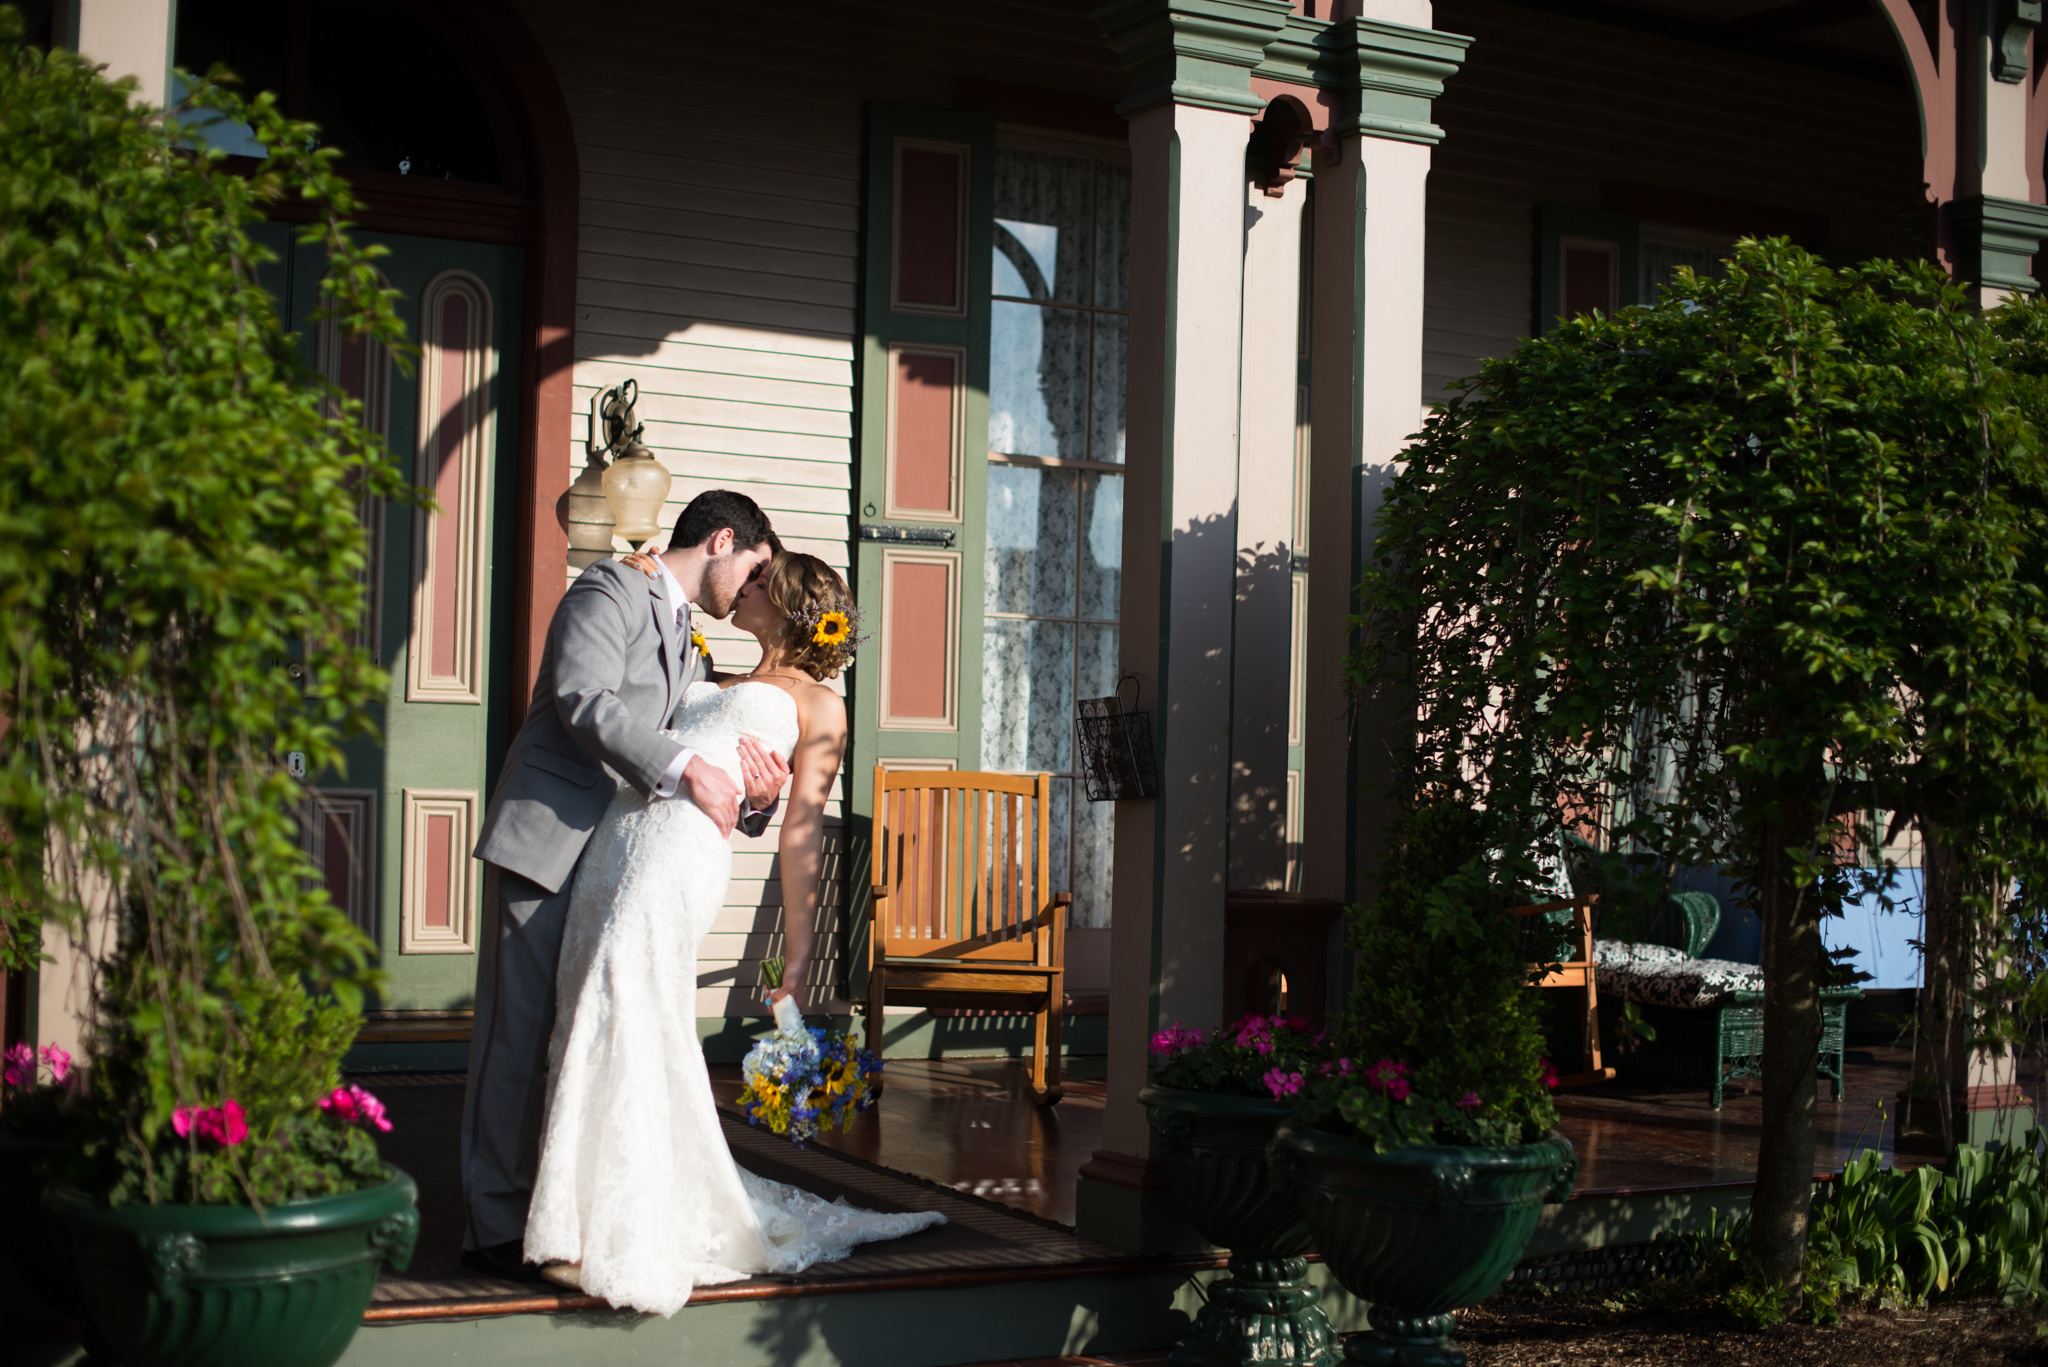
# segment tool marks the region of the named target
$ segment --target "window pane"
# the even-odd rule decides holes
[[[998,148],[995,165],[994,294],[1039,300],[1084,303],[1088,301],[1091,212],[1091,162],[1085,159]]]
[[[1075,785],[1073,779],[1054,779],[1050,786],[1049,859],[1049,892],[1072,890],[1072,863],[1070,853],[1070,825]]]
[[[1081,526],[1078,617],[1112,621],[1119,618],[1121,583],[1121,550],[1123,531],[1123,476],[1088,472],[1081,480]]]
[[[1122,309],[1128,308],[1128,276],[1131,172],[1128,166],[1097,163],[1096,256],[1098,262],[1094,299],[1098,307]]]
[[[1068,772],[1071,768],[1073,627],[1068,623],[985,619],[984,628],[982,768],[991,770]]]
[[[1096,316],[1093,364],[1092,427],[1090,458],[1100,462],[1122,464],[1125,458],[1125,388],[1127,320],[1123,315],[1104,315]]]
[[[984,609],[989,612],[1026,613],[1038,616],[1069,616],[1073,613],[1077,511],[1077,471],[990,464]]]
[[[989,450],[1005,454],[1085,459],[1087,454],[1088,396],[1088,315],[1074,311],[1043,309],[1033,305],[998,303],[992,306]]]
[[[1072,885],[1067,889],[1074,897],[1070,925],[1080,928],[1107,928],[1111,923],[1112,830],[1115,803],[1086,801],[1084,793],[1076,792],[1072,857]]]
[[[1118,678],[1118,628],[1111,626],[1084,625],[1077,626],[1077,663],[1075,692],[1078,698],[1096,698],[1109,696],[1114,692]]]

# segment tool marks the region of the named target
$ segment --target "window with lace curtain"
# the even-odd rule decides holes
[[[990,770],[1053,772],[1052,885],[1072,889],[1074,927],[1109,925],[1112,804],[1089,803],[1075,786],[1074,700],[1109,695],[1116,687],[1121,569],[1130,174],[1128,165],[1091,157],[999,146],[995,153],[983,638],[981,766]]]

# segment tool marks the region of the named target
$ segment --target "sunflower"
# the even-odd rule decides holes
[[[850,622],[846,613],[834,611],[823,614],[812,637],[814,643],[824,645],[837,645],[845,642],[850,635]]]

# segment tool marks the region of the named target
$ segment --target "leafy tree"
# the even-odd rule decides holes
[[[1940,895],[1980,927],[1996,926],[2010,898],[2035,899],[2048,842],[2048,727],[2043,727],[2044,421],[2043,309],[2030,301],[1985,316],[1932,265],[1879,263],[1835,272],[1788,243],[1742,243],[1723,281],[1682,275],[1654,307],[1576,320],[1490,364],[1433,415],[1389,490],[1363,595],[1355,685],[1417,719],[1396,780],[1403,793],[1461,797],[1487,811],[1487,844],[1524,878],[1572,826],[1651,861],[1666,876],[1693,865],[1725,867],[1764,923],[1764,1122],[1750,1239],[1767,1276],[1796,1287],[1804,1254],[1815,1149],[1815,1062],[1825,966],[1821,925],[1857,887],[1848,864],[1883,864],[1884,822],[1912,821],[1951,868]]]
[[[331,902],[300,845],[297,822],[307,795],[283,760],[302,751],[312,772],[340,766],[342,738],[365,727],[383,676],[355,639],[367,543],[356,512],[361,496],[411,497],[385,451],[364,438],[345,401],[311,376],[256,274],[267,253],[248,234],[268,205],[297,201],[316,211],[300,240],[327,253],[332,305],[347,330],[402,349],[402,330],[370,258],[344,231],[349,189],[308,125],[283,120],[268,94],[247,102],[207,82],[171,117],[135,105],[86,60],[25,45],[18,15],[0,9],[0,522],[0,818],[0,957],[10,969],[35,964],[46,918],[104,949],[88,1069],[101,1181],[117,1200],[278,1199],[365,1181],[363,1145],[310,1133],[375,974],[371,943]],[[178,121],[202,105],[247,122],[272,155],[249,175],[186,143]],[[246,1119],[247,1139],[207,1141],[189,1117],[233,1099]]]

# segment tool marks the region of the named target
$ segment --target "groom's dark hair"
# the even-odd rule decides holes
[[[747,548],[766,544],[772,553],[779,554],[782,548],[767,516],[751,498],[732,490],[714,489],[702,493],[690,501],[679,515],[670,544],[673,549],[685,549],[701,545],[723,528],[732,528],[736,546]]]

